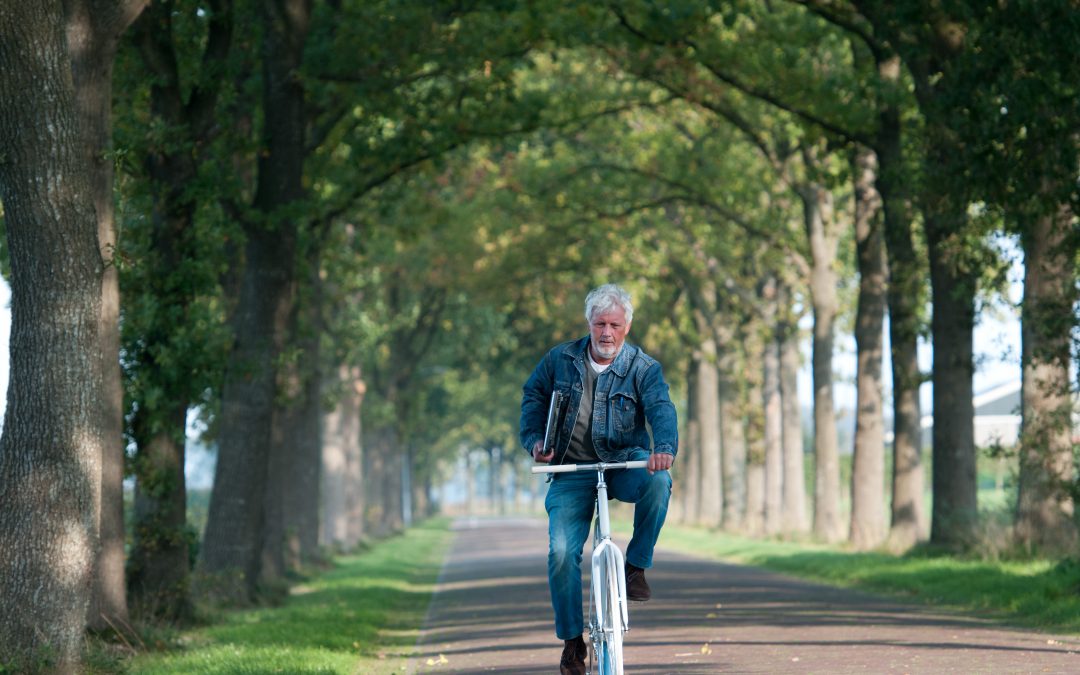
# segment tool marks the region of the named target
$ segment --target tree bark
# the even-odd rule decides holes
[[[318,278],[309,279],[309,289],[304,306],[295,305],[290,321],[288,344],[299,351],[283,367],[274,415],[275,422],[268,478],[264,548],[264,580],[275,579],[290,571],[299,571],[304,562],[314,559],[318,546],[319,512],[319,493],[321,458],[320,424],[321,418],[321,374],[318,317],[319,300]]]
[[[365,527],[365,515],[367,496],[364,490],[366,475],[364,471],[366,451],[363,445],[362,414],[363,401],[366,391],[366,384],[357,366],[349,369],[349,376],[345,381],[350,393],[350,405],[355,412],[355,431],[347,437],[352,442],[346,443],[345,483],[348,520],[346,532],[347,536],[346,541],[350,549],[356,547],[367,534]]]
[[[798,192],[803,204],[804,221],[812,259],[810,289],[814,318],[812,353],[815,465],[814,533],[828,543],[843,540],[845,529],[840,510],[840,484],[839,461],[833,392],[832,358],[835,320],[838,309],[836,258],[838,235],[833,218],[833,197],[826,187],[812,183],[800,186]]]
[[[702,312],[696,312],[701,343],[699,348],[700,360],[696,380],[696,390],[693,397],[698,425],[699,477],[697,522],[710,527],[719,527],[723,521],[721,468],[722,462],[720,427],[719,384],[717,364],[717,346],[707,319]]]
[[[734,329],[729,325],[720,325],[718,329],[719,389],[721,437],[721,445],[723,454],[722,473],[723,501],[723,525],[725,529],[740,530],[745,528],[747,496],[747,445],[744,425],[746,417],[736,383],[742,359],[736,345]]]
[[[1019,488],[1015,530],[1017,539],[1025,547],[1044,553],[1067,554],[1075,550],[1077,531],[1073,517],[1074,505],[1069,489],[1073,482],[1072,403],[1070,393],[1071,336],[1077,321],[1074,311],[1077,294],[1074,269],[1077,243],[1073,213],[1067,203],[1049,213],[1035,216],[1022,235],[1025,257],[1025,276],[1022,312],[1022,362],[1023,366],[1022,407],[1023,423],[1020,444]]]
[[[263,5],[263,63],[264,151],[260,154],[258,184],[253,204],[261,216],[257,222],[245,223],[245,262],[239,297],[232,323],[235,339],[227,367],[222,400],[222,434],[203,552],[203,567],[210,573],[242,573],[248,598],[255,597],[261,573],[270,438],[276,385],[275,367],[282,350],[295,292],[296,214],[287,212],[304,198],[303,176],[305,115],[304,93],[298,73],[310,23],[311,0],[267,0]]]
[[[78,671],[98,539],[98,515],[103,444],[100,403],[105,396],[99,338],[102,315],[103,262],[99,245],[92,163],[88,161],[65,34],[66,20],[62,3],[41,1],[8,4],[0,14],[0,180],[11,272],[10,380],[0,451],[0,640],[4,663],[15,670]]]
[[[374,431],[365,446],[371,452],[364,452],[365,458],[371,460],[366,469],[365,481],[368,487],[366,530],[375,538],[382,538],[402,530],[402,504],[401,500],[402,484],[401,450],[396,430],[393,425],[387,425]]]
[[[746,483],[744,529],[750,535],[760,535],[764,533],[765,519],[765,415],[761,403],[764,398],[763,367],[765,346],[761,326],[755,322],[747,327],[747,334],[744,342],[748,367],[745,372],[746,386],[745,395],[741,401],[745,413],[746,425],[745,437],[746,445],[745,478]]]
[[[321,327],[318,322],[318,310],[322,302],[316,288],[308,300],[307,318],[302,329],[302,354],[305,367],[301,370],[303,389],[297,414],[297,423],[289,428],[293,452],[290,456],[291,478],[285,490],[287,546],[295,558],[289,565],[311,562],[318,554],[319,500],[321,477],[321,466],[322,366],[322,356],[320,342]]]
[[[861,145],[853,158],[853,174],[855,178],[855,222],[859,285],[858,305],[855,323],[855,336],[857,348],[857,405],[852,474],[852,501],[850,541],[857,550],[871,549],[883,542],[887,534],[886,515],[882,368],[883,362],[883,330],[886,301],[886,267],[881,223],[878,217],[880,198],[876,190],[877,158],[875,152]]]
[[[933,364],[933,496],[931,542],[963,547],[971,543],[977,518],[976,451],[974,439],[974,413],[972,380],[974,372],[973,343],[976,280],[974,272],[962,270],[955,259],[952,238],[963,226],[964,217],[957,206],[955,211],[937,205],[931,207],[925,215],[933,298],[932,327],[934,347]]]
[[[93,204],[97,216],[99,245],[103,261],[101,314],[98,334],[103,386],[100,418],[103,449],[100,483],[95,486],[99,546],[95,560],[92,590],[87,620],[91,630],[102,630],[127,622],[128,615],[124,563],[125,534],[123,508],[123,488],[125,449],[123,434],[123,395],[120,366],[120,300],[117,269],[112,263],[118,239],[114,213],[111,108],[113,66],[119,37],[145,4],[146,0],[131,2],[95,2],[84,0],[67,2],[67,38],[76,103],[82,132],[84,160],[92,169],[90,176]]]
[[[790,315],[790,295],[785,285],[781,285],[780,301],[781,319],[778,325],[777,335],[780,352],[780,391],[782,410],[782,437],[784,461],[783,476],[783,532],[788,533],[803,533],[809,530],[809,521],[807,517],[802,413],[798,395],[798,374],[800,362],[797,322]]]
[[[691,354],[687,382],[687,400],[686,441],[680,449],[678,466],[675,470],[680,478],[682,503],[682,519],[684,523],[693,524],[698,522],[701,480],[700,423],[695,399],[701,362],[700,354],[696,350]]]
[[[327,389],[340,389],[334,409],[323,417],[322,474],[323,523],[321,541],[322,545],[345,551],[354,548],[363,535],[362,507],[357,511],[351,501],[362,498],[359,425],[362,390],[357,385],[361,382],[359,369],[343,364],[338,367],[336,378],[326,384]]]
[[[383,433],[370,430],[369,424],[364,432],[363,442],[364,450],[364,491],[366,504],[364,510],[364,529],[371,537],[380,538],[388,533],[383,515],[384,501],[383,497],[385,474],[385,451],[382,447],[383,443]],[[470,506],[474,492],[471,484],[467,495]]]
[[[970,246],[967,213],[968,200],[963,191],[965,167],[956,162],[963,155],[950,121],[957,104],[949,96],[953,78],[960,76],[950,67],[965,50],[966,26],[945,7],[929,5],[901,13],[887,4],[856,2],[859,9],[902,56],[912,77],[914,93],[924,120],[924,171],[920,193],[929,258],[933,310],[931,324],[934,348],[933,373],[933,497],[931,539],[935,543],[964,546],[970,542],[977,516],[974,432],[972,400],[974,300],[977,283],[976,265],[966,259]],[[883,176],[891,174],[900,185],[900,170],[883,170]],[[879,72],[890,67],[889,59],[880,59]],[[892,133],[892,127],[882,126],[882,133]],[[898,261],[889,260],[894,269]],[[893,242],[890,234],[890,256]]]
[[[768,535],[775,535],[781,531],[783,522],[782,503],[783,505],[784,461],[782,437],[783,429],[780,378],[780,362],[779,345],[776,338],[777,296],[777,284],[775,279],[767,279],[761,293],[764,327],[762,369],[762,397],[764,468],[764,532]]]
[[[191,618],[193,608],[190,598],[190,543],[187,535],[184,436],[187,408],[186,401],[174,401],[171,416],[166,417],[160,408],[139,410],[136,414],[133,427],[139,452],[136,461],[136,487],[133,530],[133,546],[128,563],[133,606],[139,615],[172,621],[184,621]]]
[[[925,483],[922,456],[921,408],[919,393],[922,377],[917,358],[917,346],[921,323],[918,309],[924,301],[923,280],[926,276],[924,264],[917,255],[913,241],[913,227],[908,195],[903,190],[907,173],[903,165],[900,112],[895,105],[887,105],[879,112],[879,130],[874,144],[879,161],[877,187],[881,197],[884,220],[884,240],[887,254],[889,327],[893,409],[893,464],[890,532],[888,536],[890,549],[905,552],[926,536],[928,523],[924,505]],[[901,86],[901,66],[899,57],[890,53],[880,58],[877,65],[881,81],[895,90]]]

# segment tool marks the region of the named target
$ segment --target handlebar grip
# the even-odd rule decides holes
[[[562,465],[551,465],[535,466],[531,467],[531,472],[535,474],[548,473],[577,472],[579,464],[564,464]]]

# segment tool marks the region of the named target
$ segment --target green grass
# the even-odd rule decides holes
[[[382,542],[362,554],[337,558],[332,569],[295,588],[282,606],[220,613],[210,625],[186,631],[171,639],[172,649],[141,654],[128,661],[126,671],[134,675],[294,673],[298,674],[387,673],[402,671],[416,640],[450,536],[447,519],[439,519],[420,525],[399,536]]]
[[[660,543],[663,547],[710,558],[753,565],[811,580],[905,598],[926,604],[998,620],[1002,623],[1069,633],[1080,633],[1080,563],[1073,561],[1031,560],[1001,561],[970,559],[922,550],[899,556],[882,553],[855,553],[835,547],[769,540],[757,540],[701,529],[669,525],[664,528]]]

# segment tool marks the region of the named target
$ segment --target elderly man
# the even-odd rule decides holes
[[[635,504],[634,532],[626,552],[627,594],[630,600],[645,601],[652,595],[643,571],[651,566],[654,547],[666,516],[671,490],[670,469],[677,451],[677,419],[660,364],[637,347],[624,342],[633,320],[633,306],[628,292],[610,283],[589,292],[584,307],[590,335],[554,347],[544,357],[524,385],[520,429],[521,443],[537,462],[562,464],[648,460],[647,470],[612,470],[606,476],[610,497]],[[553,474],[545,505],[549,516],[548,574],[557,636],[565,642],[559,671],[564,674],[584,674],[587,649],[583,637],[581,562],[583,546],[589,534],[595,500],[595,474],[591,472]],[[543,438],[550,400],[554,389],[563,392],[568,403],[558,417],[559,443],[545,454]]]

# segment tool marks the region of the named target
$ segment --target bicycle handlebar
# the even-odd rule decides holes
[[[585,471],[592,471],[612,469],[634,469],[647,467],[647,461],[643,460],[638,461],[584,464],[575,464],[549,465],[533,466],[530,471],[535,474],[546,473],[555,473]]]

